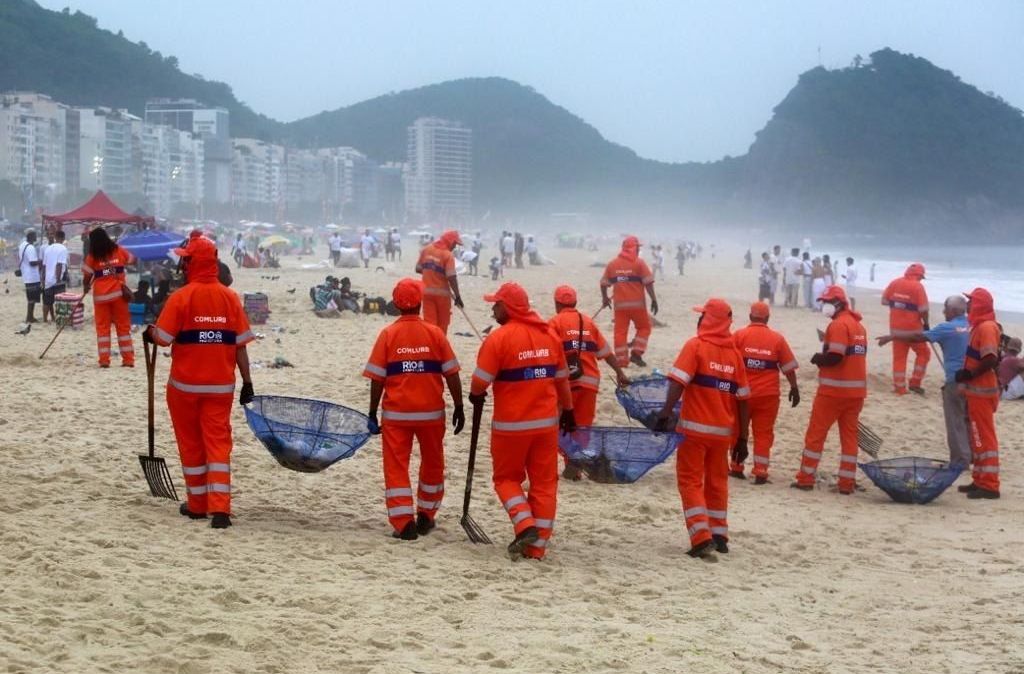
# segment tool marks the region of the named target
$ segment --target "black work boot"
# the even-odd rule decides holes
[[[979,487],[977,487],[973,490],[967,492],[967,499],[1000,499],[1000,492],[996,490],[991,490]]]
[[[758,485],[763,485],[769,483],[769,480],[767,476],[755,476],[753,484]]]
[[[507,547],[508,554],[514,559],[520,557],[528,546],[536,542],[539,538],[539,530],[535,527],[528,527],[518,534],[512,542]]]
[[[193,512],[188,509],[187,503],[181,503],[179,507],[179,513],[183,516],[187,517],[193,520],[207,519],[207,515],[204,513],[197,513]]]
[[[730,470],[728,474],[729,477],[738,479],[743,480],[747,480],[745,473],[741,470],[738,471],[734,470]]]
[[[956,488],[959,493],[970,493],[978,489],[978,488],[973,482],[966,485],[961,485]]]
[[[716,552],[726,554],[729,552],[728,544],[727,546],[728,539],[725,535],[714,534],[712,538]]]
[[[418,536],[417,525],[415,521],[409,521],[403,528],[401,532],[395,531],[392,533],[392,537],[407,541],[417,540]]]
[[[694,558],[707,558],[713,555],[715,544],[714,539],[709,539],[699,544],[698,544],[687,551],[687,555]]]
[[[420,512],[417,514],[416,527],[417,533],[422,536],[427,535],[430,531],[434,529],[436,525],[433,519],[429,517],[426,513]]]
[[[633,351],[630,356],[630,362],[640,367],[646,367],[647,363],[643,360],[641,355]]]
[[[224,529],[232,526],[232,522],[228,513],[222,513],[218,512],[212,514],[211,528],[220,529]]]

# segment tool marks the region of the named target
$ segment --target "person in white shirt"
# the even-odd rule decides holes
[[[800,249],[793,247],[789,256],[783,263],[783,279],[785,291],[785,300],[784,305],[787,307],[797,307],[799,303],[799,295],[802,271],[803,265],[799,257]]]
[[[501,244],[501,251],[503,255],[502,265],[506,267],[511,266],[514,253],[514,238],[511,232],[505,232]]]
[[[238,233],[235,240],[232,245],[231,252],[232,258],[236,261],[236,265],[241,268],[247,254],[246,243],[242,233]]]
[[[816,306],[816,299],[813,294],[813,265],[808,252],[803,252],[801,263],[801,276],[804,293],[804,304],[806,308],[814,310]]]
[[[361,252],[361,256],[364,262],[364,268],[368,268],[370,258],[372,257],[373,252],[376,241],[372,235],[370,229],[366,229],[362,238],[360,248]]]
[[[40,276],[41,262],[35,244],[37,236],[34,231],[28,230],[25,235],[25,240],[19,245],[18,252],[19,266],[18,270],[24,284],[27,302],[26,324],[37,323],[34,313],[35,304],[39,303],[41,298],[41,291]]]
[[[56,295],[66,291],[66,274],[68,267],[68,251],[65,244],[65,233],[59,229],[54,235],[54,242],[47,247],[43,256],[44,279],[43,284],[43,323],[47,322],[49,317],[55,319],[54,307]]]
[[[856,285],[858,274],[856,267],[854,265],[854,259],[851,257],[846,257],[846,266],[845,273],[841,276],[845,281],[847,296],[850,302],[850,308],[855,310],[856,298],[855,300],[856,290]]]
[[[396,227],[393,227],[389,235],[390,251],[390,258],[393,262],[396,258],[400,262],[402,257],[401,240],[401,236]]]
[[[333,267],[337,267],[340,261],[340,258],[342,246],[342,239],[339,233],[335,232],[331,236],[328,241],[329,245],[330,255]]]
[[[781,245],[775,245],[769,258],[771,266],[771,275],[770,290],[771,294],[769,300],[770,304],[774,306],[775,298],[779,283],[779,277],[782,271],[781,256]]]

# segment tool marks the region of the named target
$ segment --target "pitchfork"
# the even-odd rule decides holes
[[[476,453],[483,410],[483,404],[474,404],[471,431],[471,439],[467,470],[467,474],[462,517],[460,523],[471,542],[476,543],[492,544],[491,540],[484,531],[472,518],[469,514],[471,495]]]
[[[159,498],[166,498],[177,502],[178,498],[173,482],[164,458],[155,456],[154,400],[155,396],[155,369],[158,349],[156,344],[152,344],[144,339],[145,356],[148,388],[148,454],[139,454],[139,460],[141,465],[152,496]]]

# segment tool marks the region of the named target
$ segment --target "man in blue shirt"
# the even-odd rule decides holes
[[[966,315],[966,301],[962,296],[954,295],[946,299],[944,306],[945,321],[927,331],[878,337],[878,345],[883,346],[894,340],[909,342],[929,342],[938,344],[942,347],[945,382],[942,388],[943,396],[943,408],[951,463],[959,462],[966,466],[970,465],[972,453],[967,423],[966,400],[958,390],[955,381],[955,374],[963,366],[970,335],[970,328]]]

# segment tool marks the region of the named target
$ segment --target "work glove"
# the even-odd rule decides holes
[[[453,298],[453,302],[456,307],[461,309],[464,308],[464,304],[461,295],[457,295]]]
[[[564,435],[567,435],[576,431],[577,430],[577,426],[573,410],[567,409],[561,412],[559,423],[559,427]]]
[[[732,450],[731,454],[732,462],[736,464],[741,464],[745,461],[749,454],[747,444],[748,442],[746,438],[738,438]]]
[[[651,425],[653,430],[657,432],[667,432],[671,430],[674,415],[672,411],[662,410],[656,413],[653,413],[654,417]]]
[[[657,315],[658,311],[659,311],[659,307],[658,303],[656,299],[652,299],[650,305],[650,310],[652,315]]]
[[[602,308],[609,308],[612,306],[612,302],[611,298],[607,297],[602,298]]]
[[[477,394],[470,393],[468,397],[469,400],[474,407],[483,406],[485,402],[487,397],[486,392]]]
[[[153,325],[147,325],[145,329],[142,332],[142,338],[145,344],[154,344],[155,342],[152,336],[152,332],[156,329]]]
[[[811,357],[810,362],[814,365],[819,367],[823,364],[825,354],[821,353],[816,353]]]
[[[616,382],[618,387],[623,388],[628,386],[633,382],[625,373],[625,372],[620,370],[616,376]]]
[[[966,382],[974,378],[974,373],[968,369],[959,369],[955,374],[955,382],[960,383]]]
[[[794,408],[799,405],[800,401],[800,394],[798,388],[792,387],[789,392],[788,397],[792,407]]]
[[[465,423],[464,407],[461,405],[456,405],[454,409],[452,417],[453,431],[453,435],[457,435],[463,430]]]
[[[367,429],[371,435],[378,435],[382,432],[378,422],[376,412],[368,413]]]
[[[244,406],[251,402],[254,398],[254,389],[251,382],[243,382],[239,396],[239,404]]]

